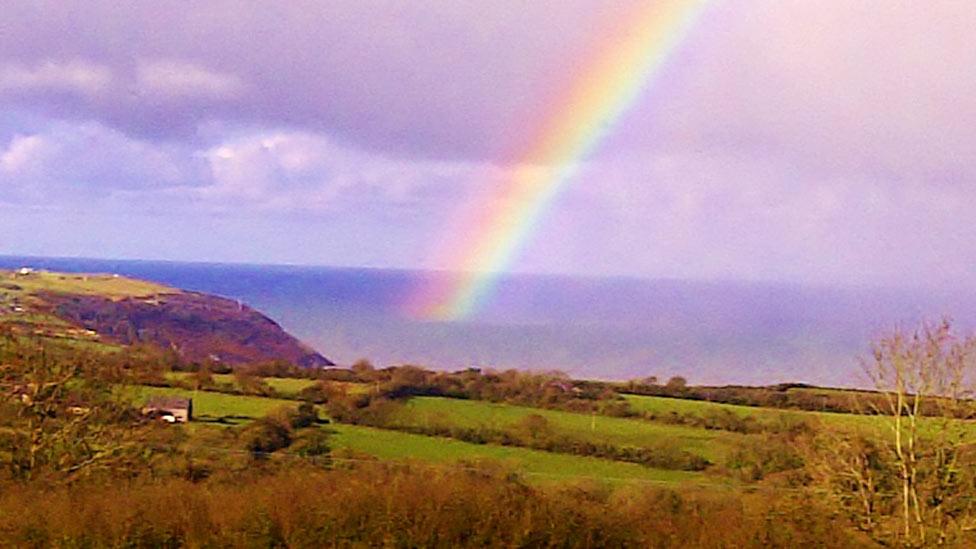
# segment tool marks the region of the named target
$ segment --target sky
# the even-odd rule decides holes
[[[0,14],[0,254],[16,254],[440,269],[435,251],[452,235],[449,220],[513,168],[509,161],[533,130],[526,122],[575,77],[590,48],[613,40],[598,22],[626,8],[629,0],[452,1],[298,0],[274,3],[137,1],[131,2],[9,0]],[[976,244],[976,2],[714,0],[651,83],[580,166],[572,182],[547,210],[511,267],[519,272],[709,279],[742,279],[854,285],[971,285]]]

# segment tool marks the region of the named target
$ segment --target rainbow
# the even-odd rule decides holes
[[[645,3],[624,16],[600,37],[601,43],[579,64],[580,72],[544,111],[541,122],[528,125],[535,130],[524,149],[510,161],[503,177],[490,186],[490,194],[479,199],[473,212],[466,212],[459,238],[450,242],[439,263],[451,266],[450,272],[444,272],[423,284],[408,298],[405,307],[410,314],[421,318],[450,320],[467,318],[487,299],[501,274],[507,271],[517,253],[537,227],[547,207],[572,180],[575,172],[618,119],[635,103],[688,33],[704,9],[707,0],[665,0]]]

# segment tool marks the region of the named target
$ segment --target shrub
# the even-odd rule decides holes
[[[308,402],[302,402],[295,411],[290,413],[289,420],[290,426],[294,429],[299,429],[311,426],[318,421],[318,414],[314,405]]]
[[[279,416],[269,415],[254,422],[246,431],[246,449],[251,452],[253,457],[260,458],[265,455],[287,447],[292,443],[292,429],[288,421]]]

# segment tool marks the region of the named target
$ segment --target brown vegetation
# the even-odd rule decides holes
[[[793,547],[802,546],[855,547],[868,545],[855,534],[835,527],[830,513],[810,499],[646,488],[612,489],[606,487],[575,485],[546,489],[529,486],[502,470],[371,465],[365,464],[349,469],[330,470],[296,466],[281,471],[244,474],[230,482],[213,480],[196,483],[173,479],[156,482],[116,483],[41,491],[27,484],[11,488],[0,495],[0,540],[20,546],[190,546],[307,547],[350,546],[437,547],[480,546],[503,547]]]

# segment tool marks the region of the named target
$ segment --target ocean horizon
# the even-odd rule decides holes
[[[695,384],[738,384],[761,385],[790,382],[838,386],[865,386],[857,361],[869,352],[869,342],[895,326],[950,315],[964,327],[972,326],[973,297],[948,296],[932,291],[887,289],[812,287],[795,284],[751,282],[717,282],[531,275],[503,276],[489,305],[470,319],[450,321],[416,319],[405,313],[402,303],[410,291],[434,273],[408,270],[22,256],[0,256],[0,268],[29,267],[59,271],[113,273],[160,282],[175,287],[237,299],[267,314],[289,331],[341,366],[366,358],[378,366],[413,364],[444,370],[468,368],[559,370],[576,377],[618,380],[650,376],[664,379],[679,374]]]

